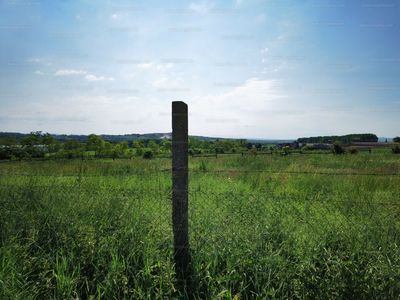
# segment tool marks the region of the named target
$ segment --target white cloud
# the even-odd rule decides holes
[[[152,63],[141,63],[137,65],[140,67],[143,68],[150,68],[152,65]]]
[[[53,63],[49,63],[46,65],[51,65]]]
[[[96,76],[92,75],[87,75],[86,74],[85,79],[87,79],[87,80],[92,82],[93,81],[101,81],[106,79],[102,76],[98,78]]]
[[[40,71],[36,71],[35,74],[41,75],[45,74],[44,73]]]
[[[237,87],[232,91],[224,94],[210,95],[203,97],[197,96],[193,98],[194,102],[193,108],[201,114],[209,115],[211,110],[212,112],[225,111],[228,115],[228,110],[232,112],[237,112],[237,108],[244,111],[259,111],[271,109],[272,105],[270,101],[274,101],[278,99],[286,98],[289,96],[282,95],[282,90],[276,90],[270,89],[270,86],[275,86],[280,85],[274,80],[258,80],[258,78],[251,78],[246,81],[244,86]]]
[[[177,77],[176,81],[184,81],[181,77]]]
[[[58,76],[67,75],[84,74],[86,74],[86,71],[80,70],[79,71],[75,70],[59,70],[53,75]]]
[[[155,86],[160,86],[164,83],[168,81],[167,77],[163,77],[163,78],[155,82],[154,83]]]
[[[122,16],[121,15],[115,14],[111,16],[111,19],[118,19]]]
[[[262,49],[260,53],[264,53],[268,51],[268,48],[265,48],[263,51]]]
[[[39,59],[29,59],[26,61],[31,62],[39,62]]]
[[[194,10],[196,10],[197,13],[202,13],[206,12],[208,8],[203,4],[199,4],[191,3],[191,6],[190,4],[189,9]]]
[[[111,81],[115,81],[113,77],[111,77],[107,80]]]
[[[76,17],[77,19],[81,19],[83,18],[79,15],[77,15]]]
[[[158,65],[157,67],[157,71],[165,71],[167,69],[172,67],[173,66],[172,63],[168,63],[168,64],[164,66],[162,65]]]

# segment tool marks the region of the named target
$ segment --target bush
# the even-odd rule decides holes
[[[353,146],[348,148],[348,152],[351,154],[357,154],[358,152],[358,147],[357,146]]]
[[[396,154],[400,154],[400,144],[397,144],[391,147],[392,152]]]
[[[138,156],[142,156],[143,154],[143,149],[141,148],[136,148],[136,155]]]
[[[254,148],[250,150],[249,149],[248,154],[251,156],[256,156],[257,154],[257,150]]]
[[[146,150],[143,155],[143,158],[146,159],[150,159],[154,157],[154,155],[152,151],[150,150]]]
[[[285,156],[290,154],[291,152],[291,148],[288,146],[286,146],[282,148],[283,155],[285,155]]]
[[[333,153],[333,154],[337,155],[338,154],[340,155],[345,153],[345,149],[342,146],[340,141],[337,141],[332,144],[331,148],[330,148]]]
[[[216,147],[215,150],[216,153],[224,153],[224,149],[219,147]]]
[[[310,151],[315,150],[315,146],[307,145],[305,146],[304,147],[303,145],[302,150],[306,151],[309,150]]]

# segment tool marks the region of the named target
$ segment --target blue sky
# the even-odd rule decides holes
[[[323,1],[279,2],[245,0],[184,2],[180,1],[93,1],[53,1],[33,2],[2,1],[0,7],[0,131],[21,132],[39,131],[66,134],[115,134],[172,132],[171,113],[172,101],[185,101],[189,107],[189,134],[233,138],[293,138],[322,135],[340,135],[354,133],[374,133],[379,136],[392,137],[400,135],[400,76],[399,1],[380,2],[376,1]]]

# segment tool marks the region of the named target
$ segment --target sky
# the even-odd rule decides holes
[[[400,59],[399,0],[379,1],[315,1],[277,2],[245,0],[227,1],[105,1],[100,0],[54,1],[36,2],[0,1],[0,131],[29,133],[35,131],[63,134],[100,134],[163,133],[172,131],[172,101],[183,101],[188,104],[189,120],[189,135],[232,138],[263,139],[295,139],[302,137],[359,133],[373,133],[380,137],[400,136]]]

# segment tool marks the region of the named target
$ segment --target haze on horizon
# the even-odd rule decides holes
[[[394,1],[380,4],[375,1],[333,3],[328,1],[280,2],[256,1],[201,1],[186,3],[175,1],[105,1],[88,0],[80,2],[1,2],[0,7],[0,131],[27,133],[37,131],[65,134],[118,134],[171,132],[171,101],[185,101],[189,108],[189,134],[214,137],[258,139],[295,139],[299,137],[348,134],[353,133],[373,133],[380,137],[400,136],[399,116],[400,110],[400,47],[398,23],[399,5]]]

